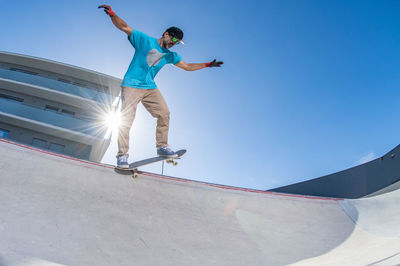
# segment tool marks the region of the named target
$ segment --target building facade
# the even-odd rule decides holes
[[[104,154],[110,144],[111,136],[109,129],[105,123],[105,117],[116,108],[119,97],[121,80],[113,77],[78,67],[35,57],[5,52],[0,52],[0,137],[54,152],[92,161],[101,161]]]

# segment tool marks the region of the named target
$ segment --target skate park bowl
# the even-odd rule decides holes
[[[399,184],[392,184],[390,189],[358,199],[351,199],[290,194],[225,186],[140,172],[137,178],[115,173],[113,166],[81,160],[56,154],[0,139],[0,262],[0,266],[31,265],[396,265],[400,264],[400,197]]]

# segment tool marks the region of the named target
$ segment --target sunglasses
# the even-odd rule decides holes
[[[174,44],[181,44],[179,43],[183,44],[185,43],[181,40],[175,37],[172,37],[171,35],[171,39],[173,43],[174,41]]]

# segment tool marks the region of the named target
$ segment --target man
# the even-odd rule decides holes
[[[172,52],[168,49],[177,44],[182,43],[183,33],[178,27],[169,27],[158,40],[139,31],[133,30],[126,22],[116,15],[109,5],[102,5],[98,8],[103,8],[106,14],[109,15],[114,25],[119,29],[127,34],[130,42],[135,49],[135,54],[121,84],[122,89],[121,96],[122,101],[121,118],[121,125],[119,129],[117,161],[117,166],[123,168],[128,168],[129,132],[135,117],[137,105],[140,101],[149,113],[157,119],[156,140],[157,153],[159,156],[172,157],[176,157],[175,152],[168,147],[168,137],[170,114],[169,109],[154,81],[154,78],[160,69],[166,64],[171,63],[184,70],[191,71],[202,69],[206,67],[220,67],[223,62],[214,60],[208,63],[185,63],[176,52]]]

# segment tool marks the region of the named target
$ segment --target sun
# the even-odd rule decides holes
[[[105,139],[109,139],[113,133],[117,133],[118,130],[121,123],[121,117],[120,104],[119,97],[117,97],[112,105],[112,108],[106,112],[102,114],[103,125],[107,128],[107,132],[104,136]]]
[[[105,115],[104,122],[107,127],[108,128],[113,130],[118,129],[121,122],[121,113],[118,111],[111,111],[111,112]]]

